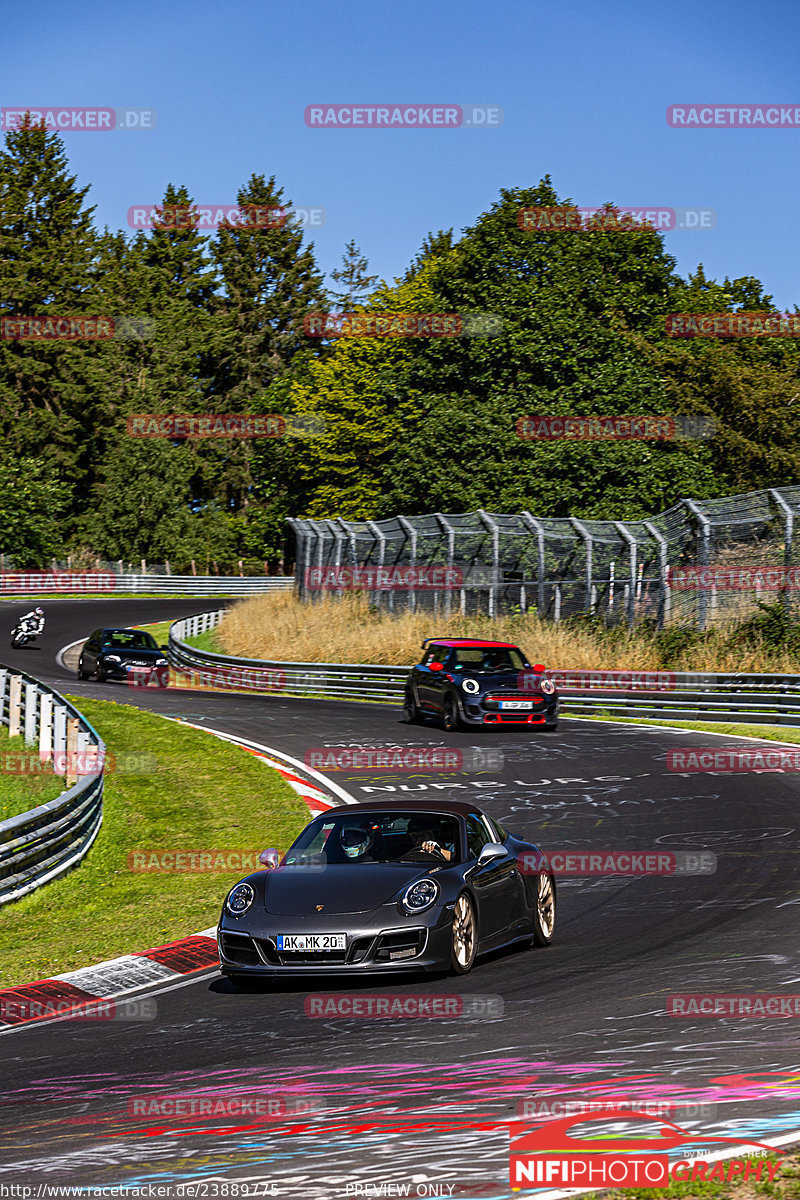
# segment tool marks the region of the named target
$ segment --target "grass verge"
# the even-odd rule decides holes
[[[199,649],[215,653],[226,653],[218,641],[216,629],[185,639],[187,644]],[[173,622],[165,621],[152,624],[140,625],[134,627],[150,632],[158,643],[166,645],[169,635],[169,630]]]
[[[7,727],[0,726],[0,806],[0,822],[29,811],[59,796],[64,789],[64,779],[53,774],[52,769],[34,773],[33,768],[38,767],[38,746],[25,747],[22,736],[9,739]]]
[[[238,869],[198,874],[130,871],[127,857],[134,850],[231,850],[258,851],[270,845],[285,849],[308,820],[308,809],[280,775],[241,749],[204,733],[118,703],[72,697],[106,742],[108,749],[130,763],[152,756],[142,772],[120,771],[107,775],[102,832],[79,868],[18,902],[0,908],[0,942],[3,946],[0,988],[22,983],[174,940],[215,924],[225,892],[245,871]]]
[[[607,628],[596,617],[573,617],[558,624],[540,620],[535,613],[505,615],[493,620],[486,616],[436,616],[429,611],[390,613],[371,607],[367,595],[352,593],[342,597],[328,596],[312,604],[299,601],[294,593],[286,591],[251,597],[230,607],[214,634],[217,649],[230,655],[273,660],[411,665],[419,660],[421,641],[432,636],[482,637],[518,643],[533,661],[556,669],[796,673],[800,664],[800,625],[787,620],[781,605],[762,605],[748,620],[704,631],[675,625],[660,631],[641,626],[632,631],[622,626]]]

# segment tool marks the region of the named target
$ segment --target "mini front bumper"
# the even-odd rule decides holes
[[[553,725],[557,722],[559,711],[559,699],[555,696],[532,699],[533,707],[529,709],[502,709],[498,701],[482,695],[474,697],[468,695],[461,698],[462,721],[467,725],[478,727],[497,725],[518,726],[522,725],[541,726]]]

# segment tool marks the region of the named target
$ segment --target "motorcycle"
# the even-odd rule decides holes
[[[27,622],[19,620],[14,628],[11,632],[11,647],[17,649],[22,647],[35,640],[39,635],[39,631],[31,628]]]

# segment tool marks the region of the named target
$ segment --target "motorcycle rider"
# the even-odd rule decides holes
[[[26,632],[38,636],[43,632],[45,625],[45,618],[43,609],[38,606],[18,619],[18,625]]]

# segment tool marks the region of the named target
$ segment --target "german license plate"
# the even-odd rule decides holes
[[[277,935],[277,951],[285,951],[320,952],[346,949],[346,934],[342,933],[322,935]]]
[[[533,702],[528,700],[505,700],[500,702],[500,708],[504,710],[531,710],[533,706]]]

